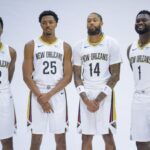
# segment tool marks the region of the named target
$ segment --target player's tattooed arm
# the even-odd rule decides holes
[[[93,101],[90,101],[87,96],[86,93],[87,92],[82,92],[81,91],[80,96],[85,104],[86,104],[87,108],[90,112],[94,112],[98,110],[99,106],[100,105],[96,105],[98,104]],[[75,86],[77,87],[81,85],[83,86],[83,83],[81,77],[81,67],[79,66],[74,65],[73,67],[74,77]]]
[[[110,65],[109,69],[111,74],[111,76],[108,81],[107,83],[107,87],[108,85],[112,90],[116,84],[119,80],[120,76],[120,63],[118,63],[116,64]],[[97,102],[101,102],[107,95],[103,92],[102,92],[97,96],[96,100]]]
[[[81,77],[81,66],[77,66],[75,65],[73,66],[74,78],[75,86],[78,87],[79,85],[83,85],[83,83]],[[87,96],[85,92],[82,92],[80,95],[85,104],[86,104],[88,100]]]
[[[119,80],[120,76],[120,63],[115,64],[111,65],[110,66],[110,70],[111,76],[108,81],[107,84],[107,85],[113,89],[116,84]]]

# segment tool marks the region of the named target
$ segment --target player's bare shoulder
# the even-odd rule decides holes
[[[70,45],[67,43],[65,42],[63,43],[64,49],[65,54],[70,55],[72,55],[72,49]]]
[[[23,49],[27,50],[30,50],[31,52],[34,48],[34,40],[32,40],[30,41],[25,44],[25,48]]]
[[[32,41],[27,42],[24,47],[24,56],[27,57],[33,57],[34,47],[34,40],[30,40]]]
[[[72,51],[72,49],[70,45],[68,43],[64,42],[64,50],[71,51]]]

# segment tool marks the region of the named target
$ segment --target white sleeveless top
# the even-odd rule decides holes
[[[111,75],[109,70],[109,66],[113,64],[120,63],[121,61],[121,57],[119,48],[118,44],[115,40],[110,37],[106,36],[104,36],[102,40],[102,41],[95,45],[91,45],[88,41],[87,39],[86,39],[82,41],[77,44],[73,51],[73,61],[74,65],[81,66],[83,70],[83,81],[85,86],[90,87],[95,87],[103,85],[101,84],[106,84]]]
[[[135,82],[135,89],[138,90],[144,90],[149,89],[150,91],[150,43],[149,43],[142,48],[142,49],[138,46],[137,41],[133,43],[130,49],[129,57],[130,63],[133,69],[133,73]]]
[[[48,85],[56,85],[60,79],[61,80],[63,77],[63,66],[64,52],[63,41],[59,39],[58,39],[52,44],[45,43],[41,38],[37,38],[39,39],[34,40],[34,66],[33,79],[37,84]]]

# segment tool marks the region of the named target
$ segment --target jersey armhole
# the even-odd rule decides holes
[[[132,44],[130,44],[127,50],[127,58],[129,59],[130,52],[131,50]]]

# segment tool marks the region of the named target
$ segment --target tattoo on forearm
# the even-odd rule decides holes
[[[111,76],[107,84],[112,88],[114,87],[119,79],[120,73],[120,64],[115,64],[111,66],[110,67]]]

